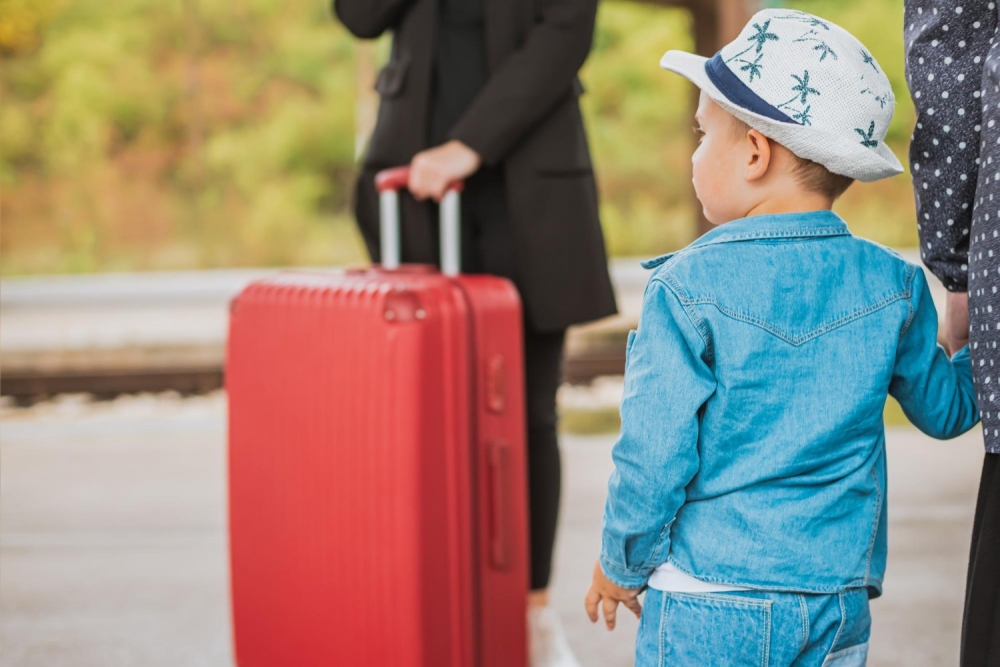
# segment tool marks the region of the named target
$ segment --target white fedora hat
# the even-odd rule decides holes
[[[866,183],[902,173],[903,166],[883,141],[893,115],[895,99],[888,79],[869,52],[855,37],[837,25],[807,13],[782,9],[767,9],[756,13],[738,37],[710,59],[680,51],[667,51],[659,65],[690,80],[728,112],[785,147],[798,156],[821,164],[831,171]]]

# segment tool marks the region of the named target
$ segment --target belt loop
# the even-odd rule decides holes
[[[800,608],[801,626],[803,637],[799,652],[802,653],[808,647],[811,629],[811,621],[807,602],[805,596],[801,595],[796,595]]]

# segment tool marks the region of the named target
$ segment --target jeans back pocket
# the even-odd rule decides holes
[[[771,601],[741,596],[737,593],[699,594],[665,593],[660,622],[660,659],[657,667],[690,666],[765,667],[769,659],[768,651],[771,632]]]

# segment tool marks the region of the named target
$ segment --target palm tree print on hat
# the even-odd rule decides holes
[[[876,64],[874,59],[869,52],[863,49],[860,50],[863,59],[866,64],[870,64],[878,74],[879,70]]]
[[[860,94],[871,94],[880,105],[880,108],[884,108],[889,101],[889,94],[877,95],[874,91],[869,88],[866,88],[862,90],[861,89]]]
[[[820,91],[810,86],[810,75],[806,69],[801,77],[793,74],[790,76],[798,82],[798,85],[792,87],[792,90],[797,93],[790,100],[778,105],[779,109],[786,107],[798,100],[801,105],[807,105],[809,95],[820,95]]]
[[[818,34],[815,30],[810,31],[793,42],[815,42],[813,50],[820,52],[820,62],[824,61],[828,55],[833,57],[834,61],[839,59],[836,53],[825,41],[814,36]]]
[[[754,43],[750,47],[736,54],[725,61],[727,63],[738,58],[752,50],[756,49],[756,53],[760,54],[768,41],[779,41],[779,36],[768,31],[771,22],[770,18],[761,25],[757,23],[753,23],[753,28],[756,29],[756,33],[748,37],[748,41]]]
[[[867,133],[863,130],[859,128],[855,128],[855,130],[862,138],[861,144],[866,147],[872,148],[878,146],[878,141],[873,138],[875,127],[875,122],[871,120]]]
[[[811,118],[810,114],[811,110],[811,104],[803,109],[793,114],[792,118],[797,121],[803,125],[811,125]]]
[[[814,16],[803,13],[794,13],[783,16],[777,17],[780,20],[787,20],[801,22],[805,23],[813,28],[820,27],[828,31],[830,30],[829,24],[826,22]]]
[[[762,66],[760,62],[764,54],[759,54],[752,62],[743,58],[739,58],[736,62],[741,64],[740,71],[749,73],[749,82],[752,83],[755,78],[760,78],[761,74]]]

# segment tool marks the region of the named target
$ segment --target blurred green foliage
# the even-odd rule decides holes
[[[38,9],[37,39],[24,39],[7,49],[0,82],[0,185],[3,189],[2,264],[4,273],[110,270],[280,264],[331,264],[358,260],[361,248],[347,211],[354,161],[354,42],[331,20],[328,5],[310,0],[115,0],[32,0],[26,7]],[[11,19],[4,4],[0,8],[0,36]]]
[[[349,211],[355,148],[356,69],[354,40],[332,19],[326,0],[0,0],[0,217],[0,267],[5,274],[262,265],[339,264],[363,260],[362,248]],[[645,255],[676,249],[694,236],[695,202],[690,199],[691,103],[694,93],[684,81],[657,68],[658,58],[668,48],[691,49],[690,18],[684,11],[606,0],[601,4],[594,48],[581,76],[589,92],[582,98],[602,193],[602,214],[612,254]],[[903,77],[902,0],[798,0],[784,4],[826,16],[858,34],[893,78],[898,113],[888,141],[903,158],[913,117]],[[838,206],[857,233],[897,246],[916,244],[908,176],[883,183],[855,186]]]

